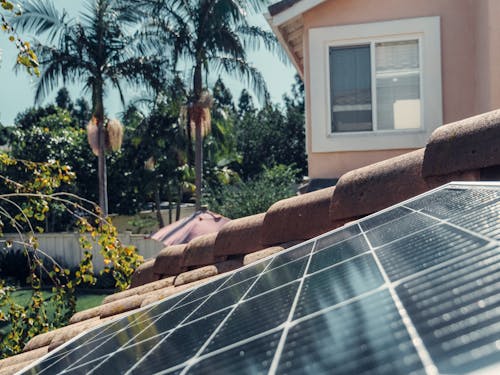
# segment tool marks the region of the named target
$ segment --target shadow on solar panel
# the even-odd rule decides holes
[[[145,310],[85,334],[62,347],[22,373],[27,374],[116,374],[142,374],[157,373],[190,374],[423,374],[484,372],[500,374],[500,185],[450,184],[290,249],[181,295],[173,297]]]

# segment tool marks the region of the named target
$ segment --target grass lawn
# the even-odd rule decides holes
[[[101,304],[103,300],[108,294],[106,293],[93,293],[77,291],[76,296],[77,300],[76,307],[77,312],[97,306]],[[21,305],[25,305],[29,302],[32,292],[31,290],[20,290],[11,294],[16,303]],[[43,291],[44,298],[50,298],[51,292],[47,291]]]
[[[76,306],[76,310],[80,311],[91,308],[97,306],[101,304],[103,300],[109,293],[92,293],[87,291],[83,292],[81,291],[77,291],[76,294],[77,301]],[[12,293],[11,295],[15,302],[21,305],[26,305],[29,303],[32,292],[31,290],[20,290]],[[10,323],[3,322],[5,323],[0,323],[0,338],[4,335],[8,333],[10,329]],[[51,293],[50,291],[44,291],[43,294],[44,298],[50,297]],[[49,306],[48,315],[53,313]]]

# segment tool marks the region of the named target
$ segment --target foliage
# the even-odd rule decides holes
[[[94,200],[98,197],[95,190],[96,178],[96,169],[95,160],[87,144],[85,130],[79,124],[79,119],[67,110],[53,105],[45,107],[30,109],[17,116],[15,121],[16,125],[10,136],[11,155],[15,158],[45,163],[57,159],[61,164],[69,166],[76,176],[71,186],[65,186],[64,190],[85,197],[90,200]],[[67,230],[75,222],[61,207],[58,211],[58,205],[52,202],[50,215],[45,224],[45,231]],[[10,176],[15,178],[17,171],[12,170]]]
[[[294,183],[297,170],[290,166],[278,165],[268,169],[266,167],[260,176],[248,180],[239,182],[233,185],[226,185],[222,186],[217,190],[212,190],[210,195],[205,195],[205,201],[208,205],[210,209],[227,217],[234,219],[264,212],[276,201],[290,197],[295,194],[295,185]]]
[[[258,50],[262,45],[272,51],[282,52],[276,39],[272,32],[250,24],[247,19],[248,14],[261,10],[268,2],[264,0],[148,0],[135,0],[136,4],[154,16],[147,26],[147,30],[156,35],[162,48],[165,44],[170,47],[167,51],[172,55],[174,68],[180,63],[192,66],[189,82],[192,82],[189,106],[195,128],[195,162],[196,206],[200,209],[203,168],[202,118],[200,109],[207,109],[202,99],[204,91],[203,84],[210,72],[224,73],[237,78],[250,85],[260,97],[265,97],[267,91],[265,82],[261,74],[247,59],[247,53],[252,50]],[[188,137],[192,134],[188,130]],[[191,148],[189,143],[189,154]]]
[[[270,166],[282,164],[289,165],[294,164],[297,168],[297,180],[307,173],[307,162],[305,150],[305,136],[303,90],[303,85],[297,75],[296,82],[292,88],[292,97],[285,96],[285,111],[274,104],[268,103],[258,111],[253,104],[250,96],[246,91],[242,92],[238,106],[238,119],[235,126],[236,130],[237,148],[243,157],[240,173],[244,178],[252,178],[262,172],[263,166]]]
[[[11,322],[10,331],[0,338],[0,357],[12,355],[21,351],[26,342],[36,335],[66,324],[75,311],[75,286],[96,283],[93,267],[93,240],[98,244],[106,266],[104,271],[113,275],[116,287],[122,289],[127,288],[132,273],[142,260],[133,247],[123,246],[118,239],[116,230],[109,221],[100,218],[98,208],[93,204],[72,194],[57,192],[61,185],[69,183],[74,180],[74,174],[69,168],[55,161],[43,163],[14,159],[3,153],[0,156],[1,178],[3,182],[3,189],[12,191],[0,194],[0,235],[7,224],[18,231],[19,240],[1,240],[5,248],[20,248],[28,259],[29,273],[26,281],[33,291],[30,301],[27,306],[18,305],[11,297],[14,288],[6,284],[4,280],[0,280],[0,322]],[[40,225],[44,220],[54,202],[61,205],[76,218],[81,236],[80,241],[84,255],[78,270],[73,275],[58,262],[43,252],[38,243],[35,233],[43,231]],[[52,294],[48,299],[43,296],[42,289],[47,282],[52,288]],[[13,180],[10,175],[20,176],[18,180]]]
[[[137,86],[145,84],[157,85],[166,59],[161,59],[156,55],[144,56],[146,48],[141,37],[135,33],[135,26],[140,17],[139,12],[125,0],[88,0],[86,11],[79,18],[70,18],[65,11],[59,12],[52,2],[25,1],[23,14],[17,18],[15,24],[18,28],[47,36],[47,44],[38,42],[35,47],[40,59],[42,73],[36,87],[35,98],[38,102],[61,81],[82,81],[85,91],[91,94],[93,116],[96,122],[99,142],[98,175],[99,204],[104,218],[108,213],[108,203],[105,146],[105,117],[104,98],[106,89],[110,87],[116,89],[124,103],[122,84],[126,83]]]
[[[9,41],[15,44],[18,51],[18,55],[16,60],[17,64],[25,66],[29,75],[34,74],[38,77],[40,74],[39,65],[37,56],[31,47],[30,43],[22,40],[16,32],[14,28],[3,13],[1,11],[14,14],[14,16],[18,17],[22,14],[19,8],[16,8],[15,4],[11,1],[5,0],[0,0],[0,14],[1,30],[5,32],[9,35]]]

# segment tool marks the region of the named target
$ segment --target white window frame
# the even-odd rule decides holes
[[[442,124],[442,101],[440,23],[440,17],[424,17],[363,24],[315,28],[309,30],[309,50],[311,114],[311,139],[313,152],[329,152],[402,149],[423,147],[433,130]],[[330,70],[329,47],[340,46],[371,45],[371,55],[372,82],[376,80],[375,73],[375,43],[390,41],[404,41],[406,40],[418,40],[419,44],[420,73],[421,127],[412,129],[377,130],[376,107],[376,85],[372,84],[372,96],[373,130],[358,132],[331,132]]]

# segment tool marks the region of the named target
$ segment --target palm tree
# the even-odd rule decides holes
[[[268,2],[264,0],[136,0],[143,7],[149,7],[150,13],[157,15],[153,23],[157,31],[157,35],[161,35],[165,42],[171,46],[173,64],[188,63],[192,66],[191,78],[192,82],[192,98],[189,104],[195,127],[195,142],[196,198],[197,209],[200,209],[202,178],[202,114],[206,109],[203,103],[204,78],[211,72],[218,73],[223,72],[241,79],[252,85],[256,94],[262,97],[267,93],[265,82],[260,72],[247,61],[247,51],[260,48],[261,42],[269,50],[277,52],[282,51],[273,34],[258,27],[250,25],[246,17],[249,13],[259,11]]]
[[[135,25],[141,14],[125,0],[87,0],[85,10],[78,18],[70,18],[65,11],[59,12],[51,1],[29,1],[23,4],[23,15],[15,19],[17,28],[33,32],[37,35],[45,35],[47,42],[36,42],[36,47],[41,67],[41,75],[36,88],[35,101],[39,102],[49,92],[58,86],[59,81],[83,84],[85,92],[91,94],[93,117],[97,126],[98,152],[99,204],[103,218],[108,215],[106,160],[105,155],[105,119],[104,96],[109,87],[117,89],[123,103],[124,99],[122,87],[123,83],[137,85],[145,82],[154,83],[162,63],[156,58],[142,56],[145,47],[138,41]]]

